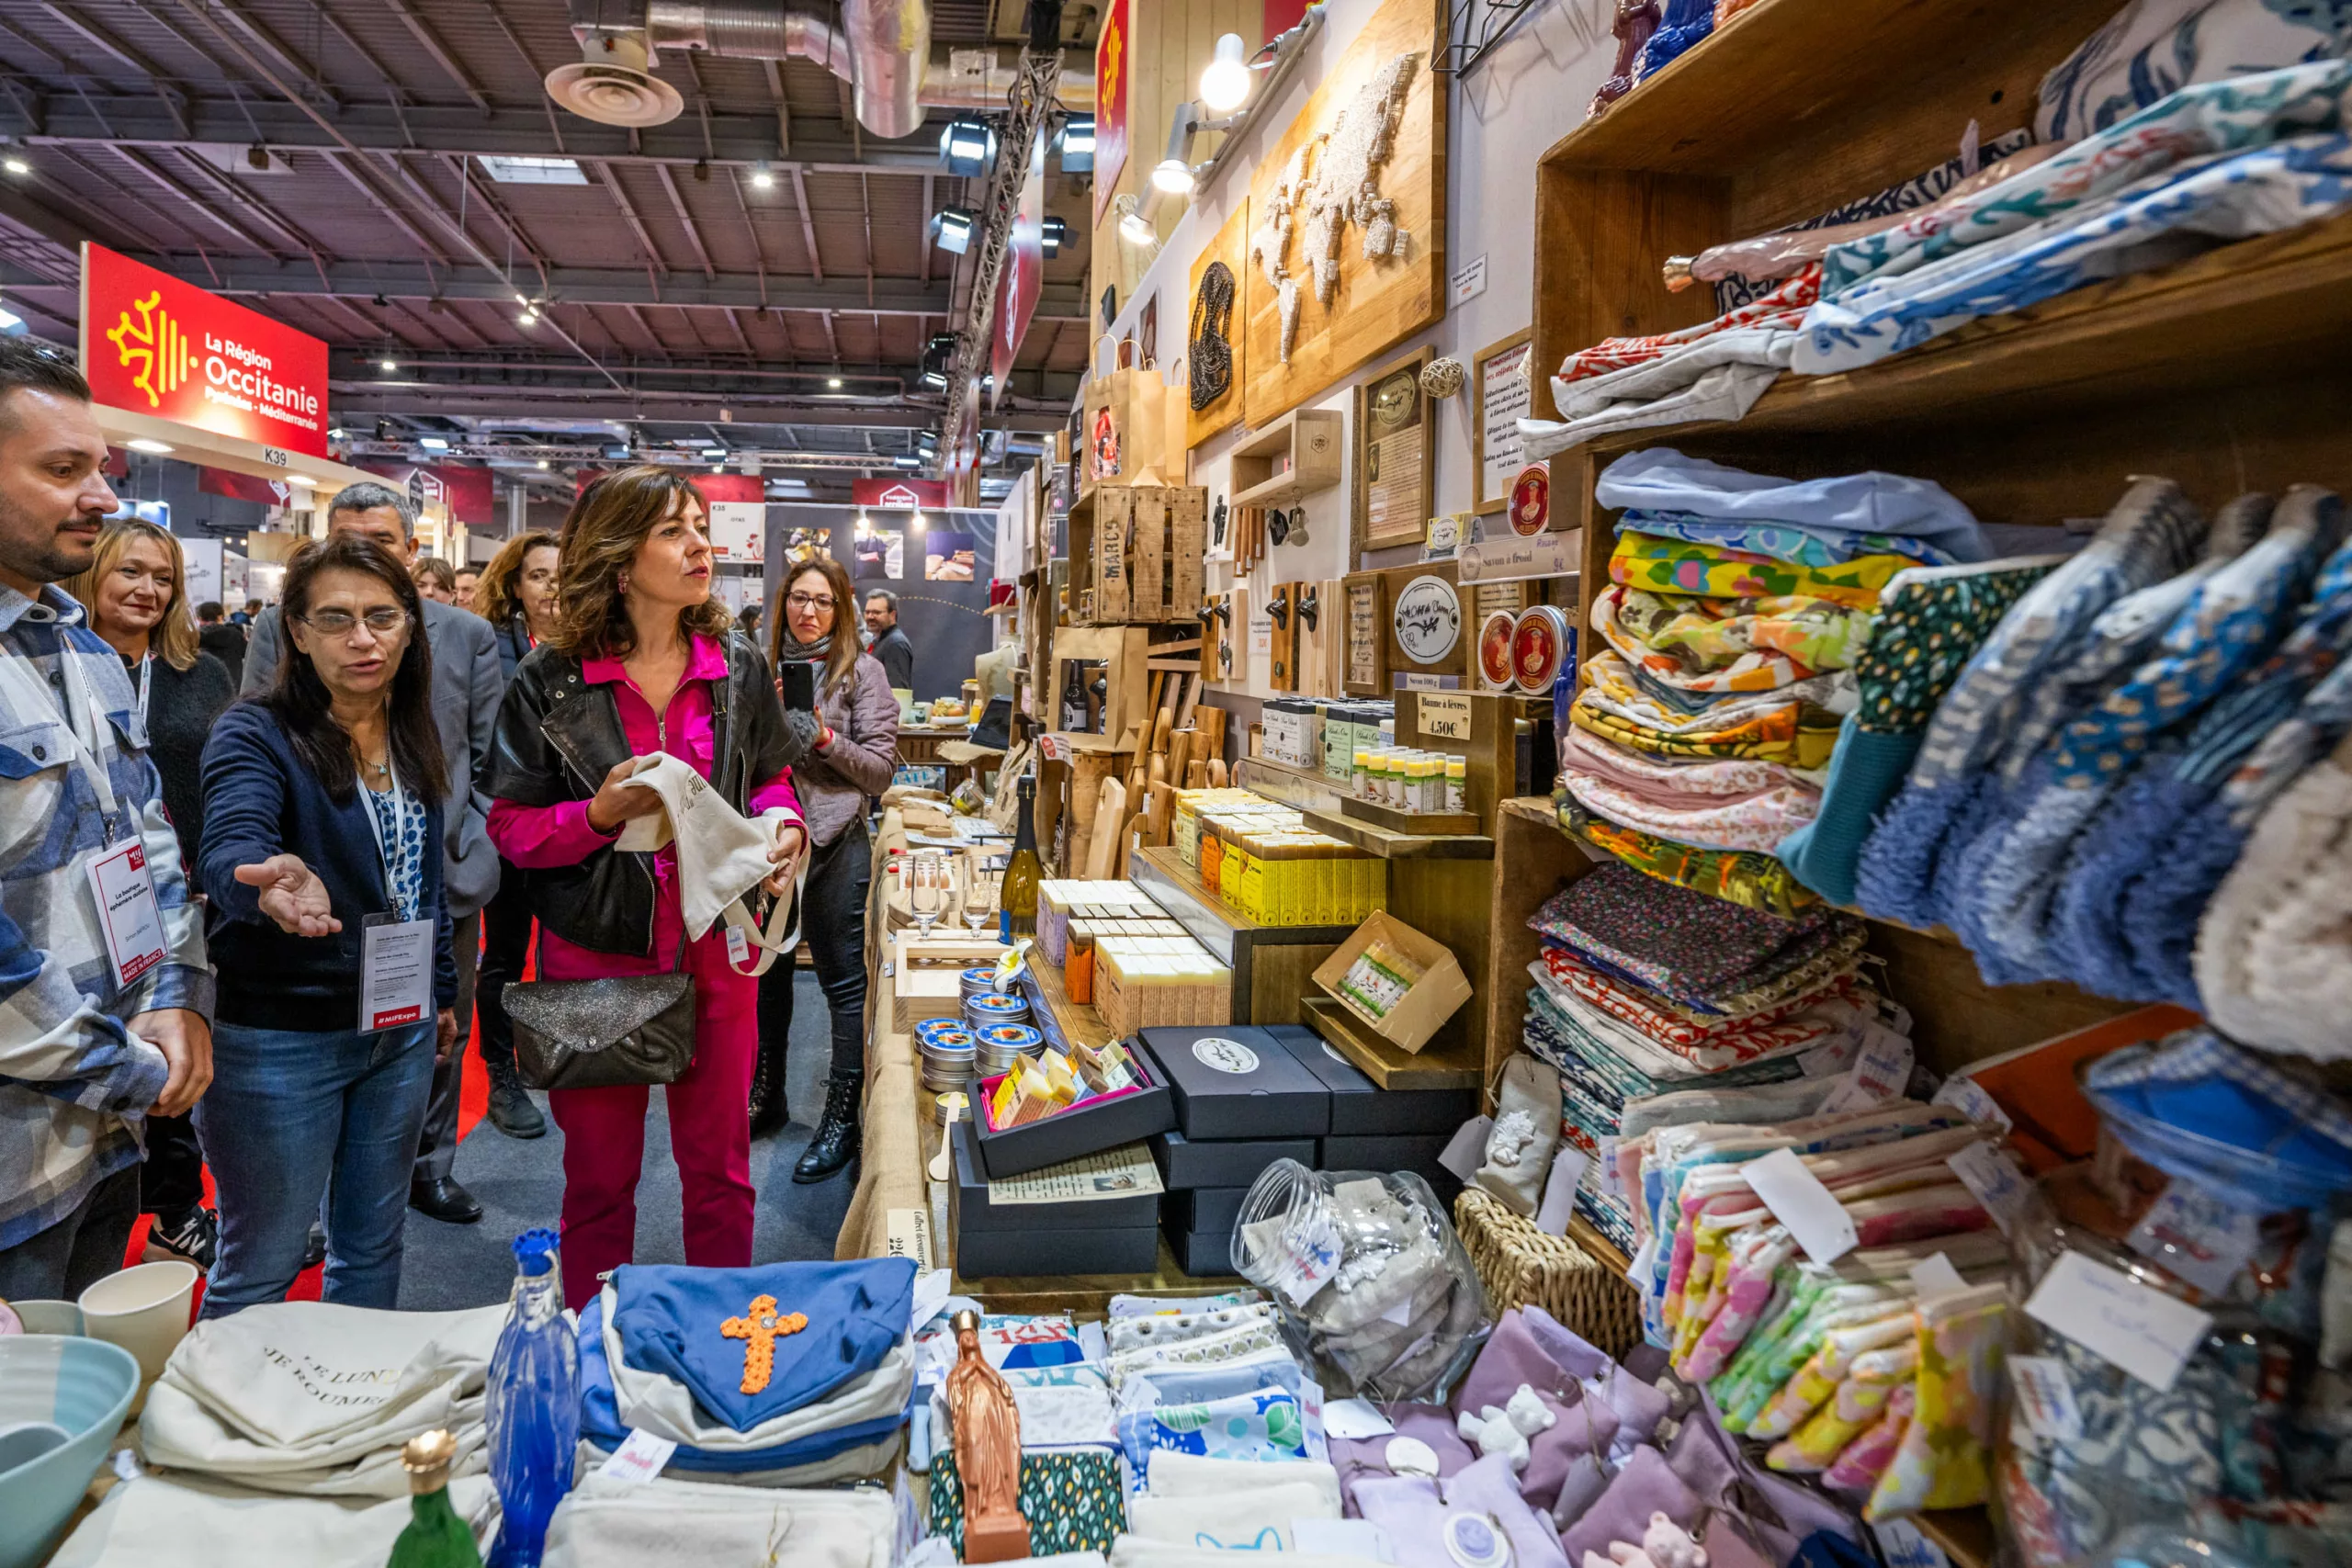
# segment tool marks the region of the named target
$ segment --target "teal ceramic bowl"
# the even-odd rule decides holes
[[[49,1422],[63,1428],[70,1438],[64,1445],[0,1472],[0,1568],[31,1568],[47,1558],[102,1462],[140,1387],[140,1367],[134,1356],[117,1346],[90,1338],[36,1335],[0,1337],[0,1429],[24,1423]]]

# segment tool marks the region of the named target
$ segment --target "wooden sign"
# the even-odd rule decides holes
[[[1468,622],[1454,562],[1396,566],[1374,573],[1381,581],[1384,682],[1393,689],[1454,690],[1469,685],[1478,626]]]
[[[1400,254],[1367,254],[1368,226],[1348,220],[1332,237],[1336,277],[1326,299],[1319,295],[1310,254],[1317,227],[1306,208],[1294,209],[1290,236],[1280,258],[1295,292],[1295,323],[1286,361],[1283,352],[1282,289],[1255,259],[1243,271],[1248,378],[1245,419],[1258,428],[1331,388],[1377,356],[1442,318],[1449,284],[1445,266],[1447,78],[1433,73],[1445,47],[1444,11],[1438,0],[1385,0],[1347,44],[1301,111],[1256,164],[1249,197],[1252,229],[1262,233],[1292,175],[1311,187],[1344,117],[1368,118],[1380,111],[1377,84],[1393,68],[1402,96],[1386,159],[1371,172],[1370,186],[1394,211],[1387,219],[1401,234]]]
[[[1246,334],[1242,303],[1248,263],[1249,207],[1245,197],[1193,263],[1186,301],[1188,310],[1182,395],[1187,399],[1187,446],[1195,446],[1232,425],[1241,417],[1245,398]],[[1213,310],[1204,307],[1203,289],[1211,265],[1219,263],[1226,268],[1230,290],[1221,334],[1230,364],[1225,392],[1200,407],[1193,407],[1193,390],[1200,375],[1201,344],[1204,331],[1217,326]]]
[[[1418,702],[1419,730],[1423,737],[1433,739],[1467,741],[1470,738],[1472,728],[1472,702],[1467,694],[1424,694]]]
[[[1397,647],[1414,666],[1436,666],[1456,649],[1462,637],[1462,611],[1455,585],[1438,576],[1426,574],[1414,577],[1397,592],[1390,617]]]
[[[1356,536],[1364,550],[1422,542],[1431,511],[1434,418],[1419,383],[1419,372],[1432,355],[1427,347],[1382,368],[1359,387],[1356,400]]]
[[[1530,331],[1523,330],[1479,352],[1472,366],[1475,512],[1482,513],[1503,510],[1524,456],[1517,422],[1531,412],[1531,385],[1527,373],[1532,346]]]
[[[1384,652],[1386,631],[1381,614],[1381,582],[1378,573],[1354,574],[1344,580],[1346,654],[1345,688],[1350,694],[1371,695],[1383,693]]]

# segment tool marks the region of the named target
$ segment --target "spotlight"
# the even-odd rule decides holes
[[[775,182],[772,168],[764,160],[755,164],[750,177],[750,183],[754,189],[764,191],[772,189]]]
[[[536,309],[527,306],[517,315],[518,325],[526,329],[533,328],[537,324],[540,318]]]
[[[722,462],[726,456],[726,449],[722,447],[708,447],[702,450],[701,455],[705,461]]]
[[[12,155],[6,158],[5,163],[0,163],[0,167],[4,167],[7,173],[13,175],[24,175],[31,173],[31,165],[23,158]]]
[[[526,308],[531,304],[528,296],[520,292],[516,292],[514,297],[516,303]]]
[[[1217,39],[1213,62],[1204,72],[1200,81],[1200,96],[1205,107],[1219,114],[1228,113],[1239,107],[1249,96],[1251,86],[1244,40],[1238,34],[1226,33]]]
[[[265,146],[257,143],[247,150],[246,162],[251,168],[259,171],[266,171],[269,167],[269,155]]]
[[[537,468],[541,470],[546,470],[549,468],[549,461],[544,458],[537,460]]]
[[[856,536],[860,538],[865,537],[870,529],[870,521],[866,514],[861,511],[854,523],[854,532]]]
[[[174,451],[173,446],[149,438],[134,438],[126,442],[126,446],[133,450],[153,455],[167,455]]]
[[[398,368],[397,361],[390,357],[385,357],[380,362],[380,369],[387,373],[395,372]]]
[[[710,166],[707,159],[696,161],[693,167],[693,176],[697,183],[708,183],[711,177]]]
[[[932,389],[944,390],[947,385],[947,376],[944,369],[933,367],[925,367],[920,377],[922,384]]]
[[[906,469],[917,469],[922,466],[922,458],[912,453],[903,453],[895,456],[892,460],[896,467]]]
[[[838,390],[842,389],[843,385],[842,378],[837,376],[829,377],[826,383],[828,389]]]
[[[418,445],[424,449],[431,451],[447,451],[451,444],[446,438],[431,435],[423,435],[418,438]]]
[[[1061,168],[1065,174],[1091,173],[1094,167],[1096,123],[1092,115],[1071,116],[1066,120],[1059,139]]]
[[[1191,166],[1179,158],[1169,158],[1155,166],[1151,174],[1152,184],[1156,189],[1171,196],[1188,196],[1194,187],[1194,178]]]
[[[1057,215],[1048,215],[1043,219],[1041,226],[1041,243],[1043,255],[1049,258],[1056,256],[1068,239],[1068,226],[1065,220]]]
[[[961,254],[967,251],[976,223],[975,215],[968,209],[959,207],[947,207],[933,216],[932,225],[934,241],[939,248],[951,254]]]
[[[286,480],[289,486],[307,490],[316,488],[318,481],[311,476],[299,474],[288,474]]]
[[[923,532],[927,525],[926,520],[922,513],[918,510],[911,513],[910,525],[911,530],[915,532]]]
[[[943,163],[952,175],[966,177],[977,176],[984,173],[993,159],[996,142],[995,135],[985,123],[975,118],[958,118],[946,122],[941,136],[940,152]]]

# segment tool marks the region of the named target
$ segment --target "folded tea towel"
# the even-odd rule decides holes
[[[1295,1552],[1296,1547],[1292,1523],[1299,1517],[1331,1518],[1340,1517],[1317,1487],[1301,1483],[1233,1491],[1214,1496],[1166,1497],[1146,1495],[1127,1500],[1128,1529],[1140,1537],[1182,1544],[1227,1551]]]
[[[794,1568],[888,1568],[894,1560],[897,1528],[896,1507],[887,1491],[762,1491],[662,1478],[647,1483],[620,1481],[590,1471],[559,1506],[548,1527],[544,1568],[708,1568],[726,1563],[789,1563]]]
[[[398,1450],[410,1437],[445,1427],[458,1439],[458,1474],[481,1468],[485,1372],[508,1309],[503,1304],[454,1313],[401,1313],[312,1303],[266,1303],[198,1325],[175,1348],[141,1417],[141,1441],[152,1462],[165,1468],[198,1472],[260,1490],[329,1495],[404,1497],[408,1490]]]
[[[412,1515],[404,1482],[399,1497],[342,1499],[267,1495],[190,1474],[144,1474],[115,1486],[50,1559],[51,1568],[254,1568],[260,1564],[301,1564],[303,1568],[382,1568]],[[447,1491],[452,1508],[472,1528],[478,1547],[487,1543],[497,1517],[497,1497],[487,1477],[453,1478]]]
[[[1200,1547],[1154,1540],[1133,1534],[1123,1534],[1115,1540],[1109,1557],[1109,1568],[1233,1568],[1234,1555],[1223,1549]],[[1378,1559],[1315,1553],[1284,1552],[1283,1568],[1382,1568]]]
[[[1864,536],[1899,536],[1928,542],[1952,560],[1982,560],[1988,555],[1975,519],[1964,503],[1933,481],[1872,470],[1804,481],[1747,472],[1657,446],[1626,455],[1611,463],[1596,479],[1595,499],[1603,507],[1695,513],[1703,518],[1744,523],[1790,525]]]
[[[1165,1498],[1195,1498],[1223,1495],[1239,1490],[1273,1485],[1306,1484],[1316,1489],[1327,1510],[1320,1517],[1339,1517],[1341,1495],[1338,1472],[1330,1463],[1300,1460],[1257,1461],[1214,1458],[1170,1450],[1152,1452],[1146,1479],[1149,1495]]]

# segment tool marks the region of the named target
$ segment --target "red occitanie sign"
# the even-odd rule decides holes
[[[81,365],[97,402],[312,457],[328,457],[328,350],[324,342],[96,244],[83,243]]]

